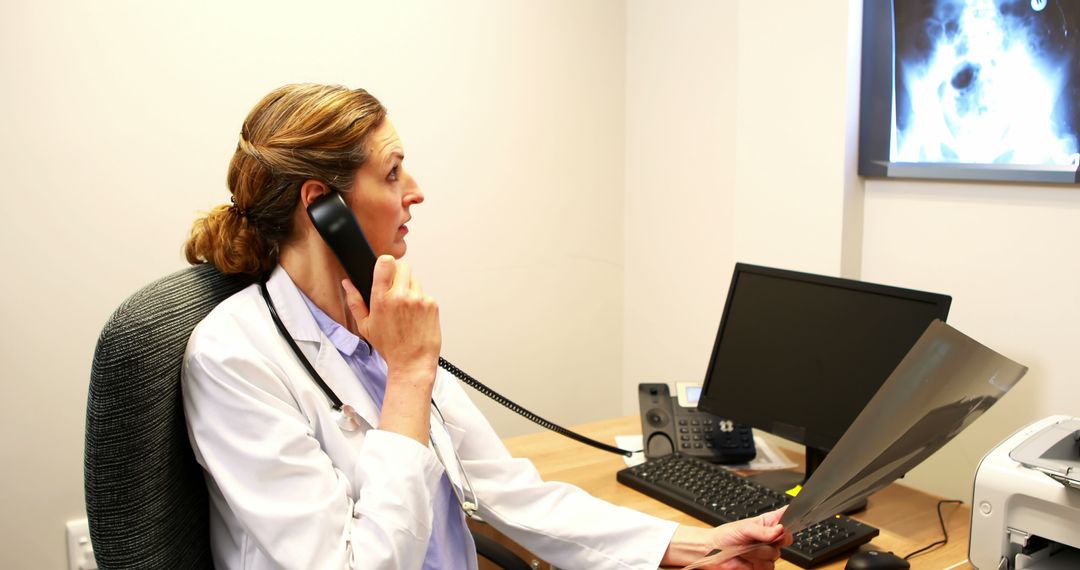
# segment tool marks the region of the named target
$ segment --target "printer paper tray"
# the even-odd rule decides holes
[[[1070,419],[1054,423],[1031,436],[1010,453],[1011,458],[1025,466],[1042,472],[1065,486],[1080,488],[1080,419]]]
[[[1021,554],[1016,556],[1016,570],[1074,570],[1080,567],[1080,551],[1072,548],[1065,548],[1052,555],[1044,557],[1037,556],[1035,560]]]

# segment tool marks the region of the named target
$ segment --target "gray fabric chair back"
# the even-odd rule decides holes
[[[84,474],[86,506],[95,558],[100,568],[212,568],[208,521],[208,495],[200,465],[196,463],[187,437],[179,383],[182,358],[190,332],[219,302],[251,283],[250,279],[224,275],[206,263],[182,270],[145,286],[121,304],[103,327],[93,359],[87,409]]]

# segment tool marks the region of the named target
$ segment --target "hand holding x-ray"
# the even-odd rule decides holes
[[[723,569],[771,567],[772,562],[779,556],[781,548],[792,543],[791,534],[785,531],[778,523],[787,507],[779,509],[750,518],[725,524],[710,530],[704,545],[712,549],[708,554],[682,569],[689,570],[698,568]]]

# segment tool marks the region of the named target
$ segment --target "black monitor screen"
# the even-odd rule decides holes
[[[698,407],[822,451],[829,451],[933,320],[946,318],[951,300],[948,296],[850,280],[737,263]]]

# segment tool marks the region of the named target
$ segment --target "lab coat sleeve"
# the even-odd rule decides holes
[[[421,568],[430,535],[432,493],[443,470],[431,450],[408,437],[371,429],[365,434],[354,473],[345,474],[333,465],[316,438],[317,422],[309,421],[280,367],[253,348],[236,342],[235,336],[227,343],[209,333],[193,336],[186,353],[182,385],[190,437],[197,457],[208,475],[215,499],[226,503],[215,507],[230,512],[242,529],[240,548],[245,567],[300,568]],[[326,401],[308,404],[326,406]]]
[[[439,395],[446,400],[440,403],[460,456],[478,499],[482,518],[511,539],[557,567],[580,568],[657,569],[678,524],[595,498],[576,486],[560,482],[544,482],[530,461],[511,456],[492,427],[468,397],[456,379],[441,371],[439,382]],[[577,444],[567,441],[568,452]]]

